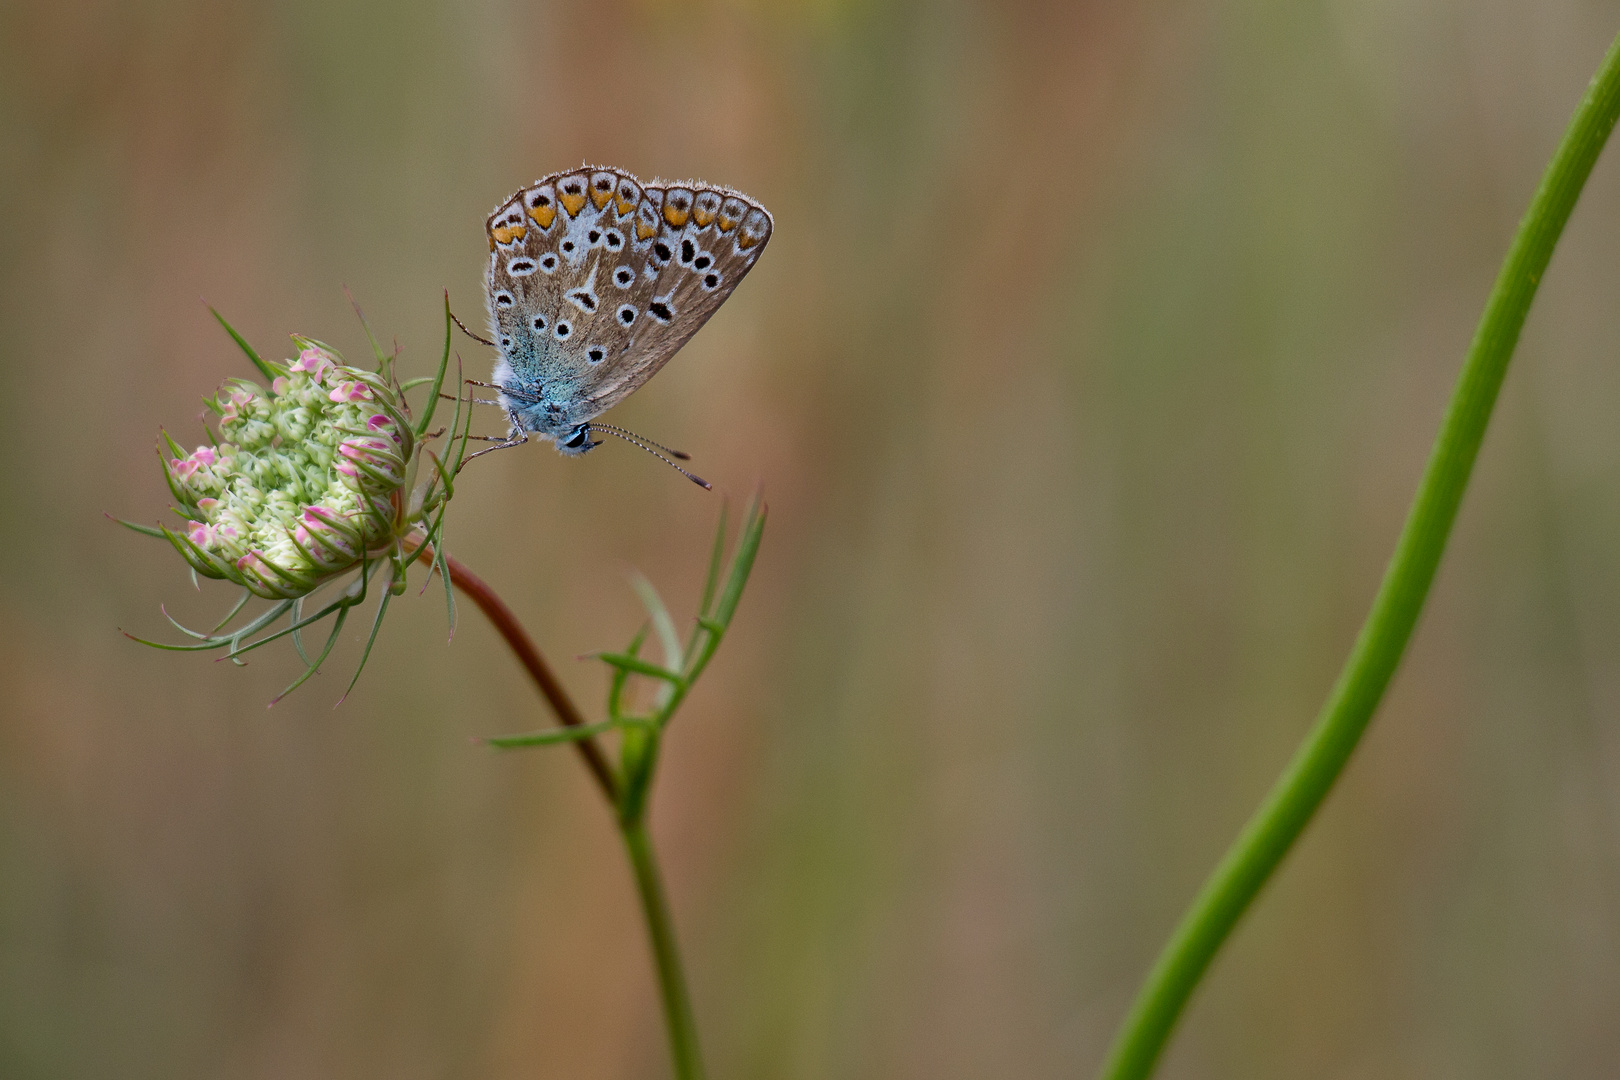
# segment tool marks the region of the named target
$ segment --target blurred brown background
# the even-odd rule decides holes
[[[296,330],[364,355],[345,283],[418,374],[437,356],[440,289],[480,320],[484,214],[522,183],[580,160],[739,186],[775,211],[777,235],[757,270],[682,356],[611,419],[693,452],[699,470],[737,497],[763,482],[773,515],[734,633],[672,733],[654,814],[715,1078],[1087,1077],[1168,928],[1307,728],[1365,612],[1511,228],[1620,18],[1616,0],[1150,0],[1138,3],[433,3],[9,0],[0,9],[0,339],[9,432],[0,506],[0,1075],[9,1078],[657,1077],[667,1075],[660,1018],[628,874],[605,810],[569,752],[493,756],[467,739],[550,722],[470,605],[450,646],[437,593],[396,606],[357,693],[335,712],[363,625],[313,683],[270,712],[264,704],[298,669],[290,648],[265,650],[245,669],[139,648],[116,631],[163,635],[159,603],[198,623],[230,602],[229,588],[193,592],[174,553],[106,523],[104,511],[152,522],[168,503],[151,447],[160,425],[196,443],[198,396],[247,368],[198,300],[206,297],[273,357]],[[1596,172],[1537,302],[1431,604],[1391,695],[1340,789],[1214,967],[1166,1058],[1165,1078],[1612,1077],[1620,1051],[1620,172],[1613,147]],[[605,679],[572,655],[624,643],[640,621],[625,569],[639,567],[689,613],[719,503],[630,447],[612,443],[580,462],[534,447],[493,456],[467,475],[450,527],[451,548],[505,593],[593,713]],[[489,351],[459,339],[474,375]]]

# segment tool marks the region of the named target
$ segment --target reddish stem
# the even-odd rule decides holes
[[[561,723],[571,727],[583,725],[585,720],[511,610],[489,585],[452,556],[445,554],[444,560],[449,569],[452,584],[472,600],[492,623],[530,675]],[[606,758],[595,739],[587,738],[573,742],[610,804],[617,805],[617,784]],[[431,545],[425,545],[424,557],[431,562],[433,558]]]

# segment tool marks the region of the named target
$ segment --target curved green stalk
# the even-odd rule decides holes
[[[1403,654],[1436,572],[1513,351],[1539,283],[1573,207],[1620,113],[1620,38],[1616,38],[1580,104],[1522,222],[1487,303],[1400,539],[1367,619],[1312,731],[1266,798],[1200,891],[1161,953],[1122,1026],[1101,1073],[1104,1080],[1138,1080],[1149,1075],[1179,1015],[1221,944],[1318,808],[1359,741]]]
[[[696,1022],[684,975],[671,916],[644,815],[621,823],[621,830],[634,873],[647,924],[666,1019],[674,1072],[677,1080],[703,1080],[704,1074],[698,1047]]]

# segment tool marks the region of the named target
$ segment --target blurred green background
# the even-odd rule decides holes
[[[109,525],[102,513],[156,521],[169,501],[152,449],[160,426],[195,444],[199,396],[246,368],[198,297],[279,358],[296,330],[364,355],[345,284],[416,375],[437,357],[441,292],[481,321],[485,214],[520,184],[582,160],[738,186],[774,210],[777,234],[755,272],[681,356],[611,419],[694,453],[697,469],[736,497],[763,483],[773,515],[738,623],[668,742],[654,816],[715,1078],[1086,1077],[1170,926],[1307,728],[1370,602],[1491,279],[1533,185],[1620,19],[1616,0],[1146,0],[1136,3],[430,3],[11,0],[0,7],[0,335],[8,432],[0,502],[0,1076],[8,1078],[658,1077],[666,1074],[662,1029],[630,879],[605,809],[570,752],[493,756],[467,740],[550,722],[471,606],[448,647],[439,595],[396,605],[356,695],[334,712],[365,627],[357,624],[323,677],[267,712],[299,664],[290,649],[265,650],[246,669],[142,649],[117,633],[164,634],[159,603],[198,623],[230,602],[227,587],[194,592],[172,551]],[[1163,1063],[1164,1078],[1612,1077],[1620,1051],[1620,173],[1613,147],[1596,171],[1538,299],[1434,594],[1401,674],[1343,784],[1216,964]],[[574,654],[623,644],[641,619],[626,568],[646,571],[680,613],[692,610],[719,503],[632,448],[614,443],[579,461],[534,446],[484,459],[466,476],[450,526],[451,549],[504,593],[593,713],[606,680]],[[458,339],[474,376],[490,351]]]

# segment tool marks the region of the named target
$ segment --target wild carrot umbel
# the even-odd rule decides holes
[[[278,698],[305,682],[329,655],[351,610],[378,592],[375,620],[355,680],[370,653],[391,598],[404,592],[408,567],[425,542],[442,555],[445,514],[468,441],[461,400],[438,452],[430,444],[444,433],[429,431],[449,361],[449,333],[436,374],[402,384],[393,376],[393,361],[365,328],[377,362],[374,371],[346,365],[335,350],[312,339],[294,336],[299,355],[285,364],[264,360],[224,319],[214,314],[269,385],[233,378],[203,401],[215,424],[204,428],[207,441],[188,454],[165,430],[159,455],[181,527],[128,525],[131,529],[168,540],[197,575],[231,582],[244,589],[237,603],[217,626],[205,633],[172,622],[193,644],[143,643],[171,651],[225,650],[230,660],[280,637],[291,637],[306,669]],[[313,659],[302,643],[303,630],[330,617],[332,622],[325,644]],[[405,391],[424,382],[433,384],[422,417],[413,421]],[[311,594],[352,574],[333,599],[312,613],[304,611]],[[227,630],[253,596],[272,601],[272,607]],[[447,611],[454,627],[453,598],[446,583]],[[270,631],[285,615],[288,625]]]

